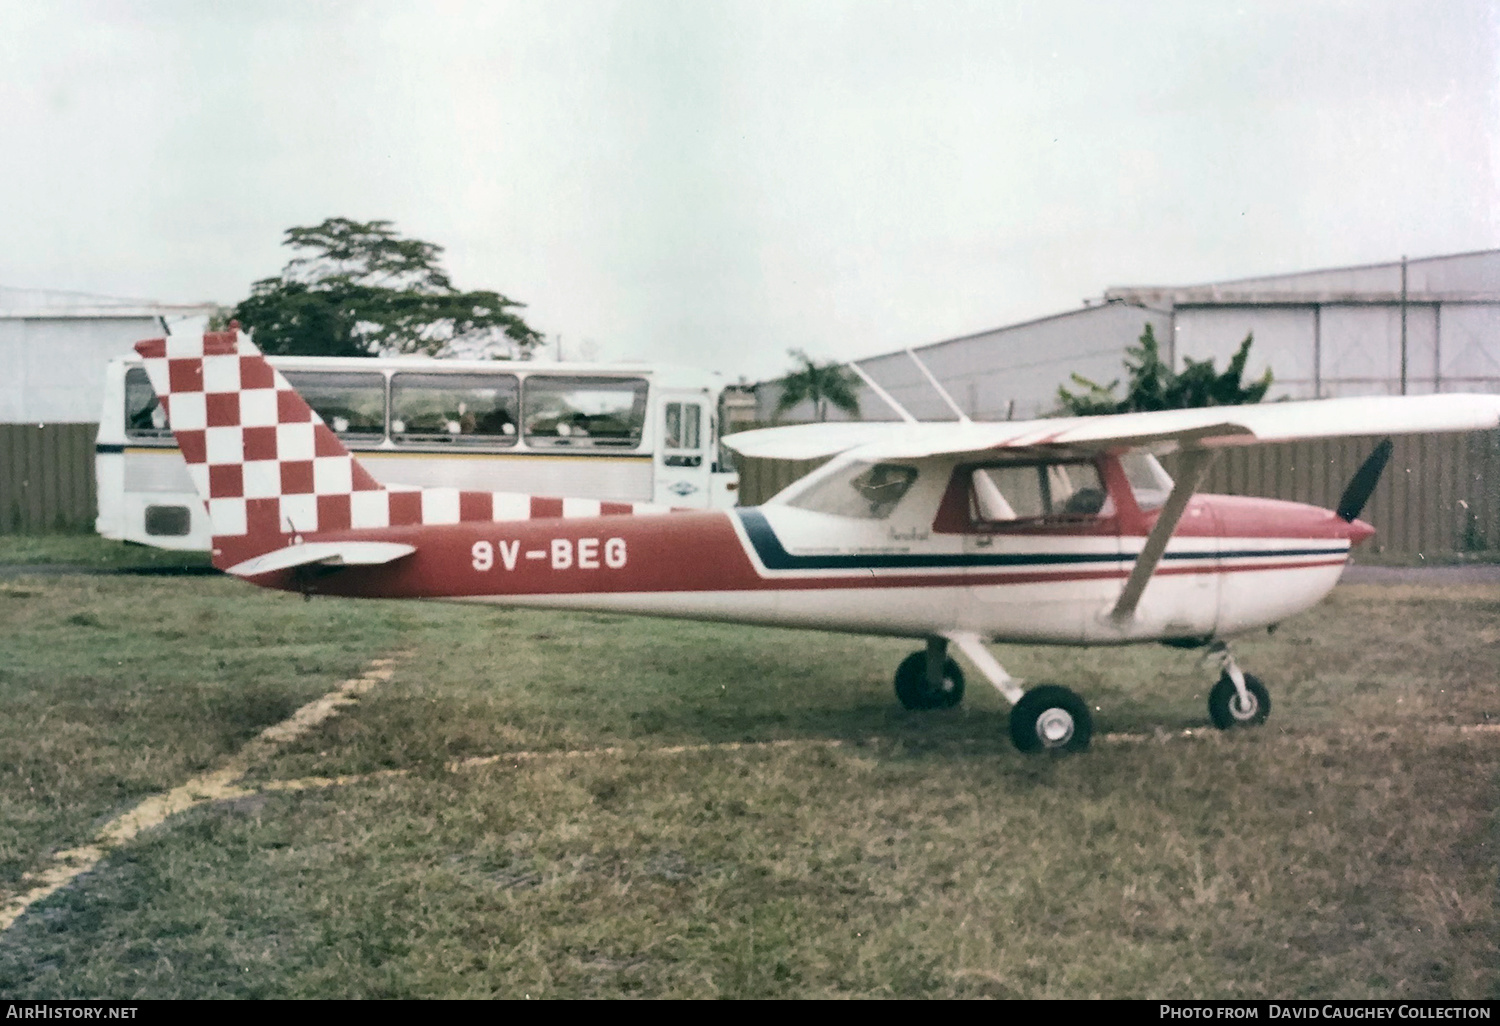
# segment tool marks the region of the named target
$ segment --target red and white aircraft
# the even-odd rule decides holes
[[[1500,426],[1500,396],[1460,395],[1347,399],[1008,423],[858,423],[805,425],[736,434],[726,441],[746,456],[835,459],[760,507],[710,511],[505,493],[386,487],[376,482],[244,335],[233,331],[144,341],[137,346],[211,517],[215,566],[258,585],[319,595],[454,600],[822,629],[926,640],[895,672],[896,695],[911,710],[954,706],[962,699],[965,678],[947,650],[953,646],[1012,703],[1010,735],[1021,750],[1086,749],[1092,730],[1089,708],[1075,693],[1051,684],[1024,690],[984,647],[990,641],[1091,645],[1157,642],[1210,649],[1224,671],[1209,698],[1210,716],[1219,728],[1262,722],[1271,704],[1264,686],[1237,666],[1224,639],[1273,625],[1314,605],[1334,587],[1353,546],[1374,532],[1357,518],[1390,452],[1386,442],[1356,475],[1337,511],[1273,500],[1194,494],[1215,451],[1221,447],[1331,436],[1478,430]],[[1175,483],[1152,454],[1181,452]]]

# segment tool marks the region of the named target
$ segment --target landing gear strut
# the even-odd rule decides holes
[[[920,658],[931,658],[936,644],[942,644],[941,652],[946,653],[946,643],[951,640],[967,658],[1013,706],[1009,723],[1011,740],[1023,753],[1049,750],[1079,752],[1088,748],[1092,733],[1092,720],[1088,707],[1076,693],[1058,685],[1042,685],[1023,691],[1022,682],[1010,676],[987,649],[978,634],[956,633],[945,638],[929,641],[928,653],[915,653],[902,668]]]
[[[1208,658],[1216,658],[1222,666],[1221,675],[1209,694],[1208,704],[1210,717],[1215,727],[1221,730],[1258,725],[1264,722],[1269,715],[1271,704],[1269,693],[1259,679],[1242,671],[1224,641],[1217,641],[1209,649]]]

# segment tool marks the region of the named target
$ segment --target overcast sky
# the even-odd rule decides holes
[[[1197,282],[1500,246],[1500,23],[1494,3],[1086,3],[593,0],[453,3],[0,2],[0,285],[232,304],[286,262],[282,231],[335,216],[391,219],[402,233],[438,243],[458,287],[495,289],[528,304],[527,321],[577,354],[683,362],[757,379],[779,373],[792,346],[824,358],[866,356],[1069,309],[1111,285]]]

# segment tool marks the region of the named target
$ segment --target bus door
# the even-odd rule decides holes
[[[661,442],[656,451],[655,499],[657,503],[683,507],[705,508],[710,505],[709,474],[711,463],[709,412],[704,394],[664,392],[659,408],[659,429]]]

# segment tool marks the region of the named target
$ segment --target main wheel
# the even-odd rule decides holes
[[[949,657],[944,663],[943,680],[941,686],[934,688],[927,680],[927,652],[919,651],[907,657],[899,666],[895,676],[895,690],[899,701],[907,710],[924,710],[955,707],[961,702],[965,687],[964,677],[957,663]]]
[[[1218,729],[1226,730],[1238,727],[1258,725],[1266,720],[1271,708],[1271,701],[1267,690],[1259,679],[1249,674],[1244,674],[1244,680],[1249,700],[1248,709],[1243,705],[1231,678],[1226,671],[1211,690],[1208,701],[1209,712],[1212,722]]]
[[[1041,685],[1026,692],[1010,713],[1010,732],[1013,743],[1023,752],[1054,750],[1077,752],[1087,750],[1092,736],[1092,719],[1088,708],[1080,696],[1065,687],[1054,685]]]

